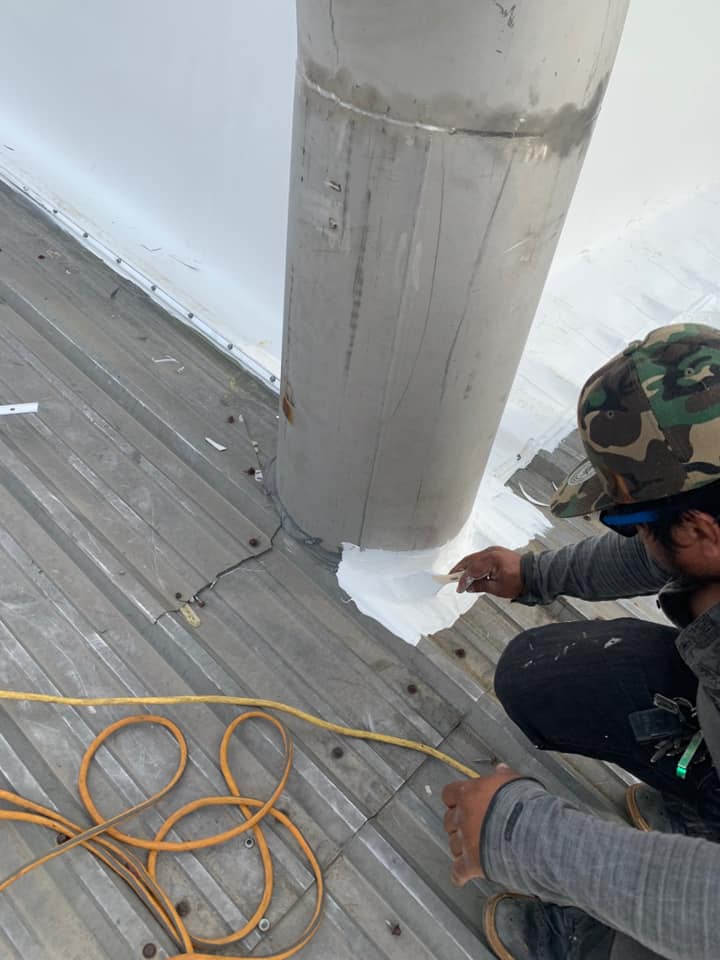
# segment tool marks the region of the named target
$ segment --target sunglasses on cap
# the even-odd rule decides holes
[[[634,537],[638,531],[638,526],[655,522],[673,514],[683,513],[693,509],[693,504],[687,500],[687,495],[680,498],[666,498],[663,502],[626,507],[618,506],[601,511],[599,515],[600,523],[619,534],[626,537]]]
[[[600,512],[599,519],[603,525],[625,537],[632,537],[637,534],[639,525],[655,522],[665,513],[655,509],[638,509],[624,513],[611,509],[607,509]]]

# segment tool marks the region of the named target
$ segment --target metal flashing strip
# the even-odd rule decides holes
[[[171,293],[165,290],[143,271],[121,257],[104,242],[93,236],[70,216],[40,193],[23,182],[5,165],[0,162],[0,179],[21,193],[54,219],[62,229],[116,272],[144,291],[148,297],[181,322],[198,332],[201,336],[224,354],[230,357],[242,368],[271,389],[274,393],[279,394],[280,387],[279,364],[277,369],[271,369],[240,346],[229,342],[227,337],[222,335],[207,321],[199,317]]]
[[[38,412],[38,405],[37,401],[32,403],[19,403],[7,405],[0,405],[0,416],[5,416],[21,414],[30,414]]]

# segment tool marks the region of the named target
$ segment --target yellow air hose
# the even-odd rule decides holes
[[[269,816],[288,830],[309,862],[316,881],[316,900],[313,914],[299,939],[283,951],[266,956],[264,960],[288,960],[310,942],[321,924],[324,896],[324,878],[316,857],[298,827],[274,805],[286,787],[292,766],[293,744],[284,725],[265,710],[285,714],[342,737],[376,742],[418,752],[442,762],[469,779],[479,776],[474,770],[429,745],[389,735],[337,725],[281,702],[228,696],[120,697],[77,698],[0,690],[0,701],[30,702],[73,707],[143,706],[148,707],[214,704],[247,709],[228,725],[220,745],[220,765],[229,794],[196,799],[179,809],[164,822],[154,839],[148,840],[119,831],[118,826],[158,802],[178,784],[187,768],[188,748],[180,727],[165,717],[144,714],[123,719],[108,726],[90,745],[83,758],[78,779],[79,794],[95,826],[87,830],[52,811],[8,791],[0,791],[0,800],[12,808],[0,810],[0,821],[23,822],[43,826],[59,835],[64,842],[51,852],[25,865],[0,883],[0,894],[17,880],[79,845],[90,852],[128,884],[157,920],[180,951],[171,960],[217,960],[216,956],[201,951],[233,945],[257,928],[273,897],[273,865],[261,823]],[[252,829],[264,869],[265,883],[260,903],[244,927],[223,938],[211,939],[191,934],[173,902],[157,880],[157,859],[160,852],[195,852],[231,840]],[[150,798],[110,819],[105,819],[93,800],[88,787],[89,769],[98,750],[119,730],[137,724],[153,724],[165,728],[175,740],[179,749],[178,767],[168,784]],[[283,775],[268,801],[243,796],[229,767],[228,750],[233,733],[249,719],[270,723],[280,735],[285,755]],[[216,835],[182,843],[165,840],[175,825],[195,811],[213,806],[238,807],[244,819],[237,827]],[[146,864],[129,851],[128,847],[148,852]],[[227,960],[251,960],[245,957],[224,955]]]

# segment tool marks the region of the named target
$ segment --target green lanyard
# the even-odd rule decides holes
[[[677,764],[676,773],[679,778],[684,780],[687,775],[688,769],[703,741],[704,736],[702,731],[698,731],[694,736]]]

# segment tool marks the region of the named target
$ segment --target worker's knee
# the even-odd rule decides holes
[[[494,683],[496,694],[507,713],[522,728],[526,727],[523,719],[526,708],[532,700],[532,688],[538,672],[535,668],[536,662],[541,657],[536,657],[536,651],[542,648],[543,639],[542,635],[547,628],[536,628],[522,632],[510,642],[501,656],[496,668]]]
[[[551,748],[554,740],[549,731],[551,724],[546,712],[546,702],[553,699],[558,687],[568,682],[569,661],[573,660],[578,644],[582,645],[582,633],[575,622],[561,622],[527,630],[519,634],[508,644],[497,665],[494,683],[496,694],[509,717],[537,747]]]

